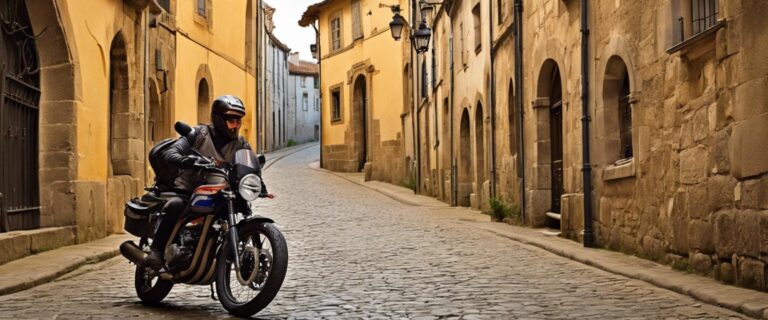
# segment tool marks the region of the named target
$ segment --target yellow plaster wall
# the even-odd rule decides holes
[[[400,115],[403,109],[403,80],[402,69],[406,59],[401,54],[404,41],[397,42],[392,39],[388,24],[391,20],[392,14],[388,8],[378,8],[379,1],[362,1],[361,8],[364,39],[352,43],[352,24],[351,9],[347,1],[339,1],[324,8],[319,16],[320,40],[322,53],[321,88],[323,99],[322,103],[323,139],[324,145],[343,144],[345,135],[351,116],[351,94],[354,83],[347,83],[347,76],[353,65],[359,62],[370,62],[376,70],[368,81],[372,81],[372,92],[368,92],[369,102],[372,107],[370,120],[379,120],[381,137],[382,141],[396,139],[401,132]],[[340,11],[342,12],[342,50],[329,55],[330,45],[330,16]],[[331,104],[330,88],[342,83],[342,123],[332,124],[330,120]],[[407,1],[400,1],[405,8]],[[407,16],[407,10],[403,11],[402,15]],[[370,11],[372,15],[366,15]]]
[[[76,43],[70,46],[70,50],[78,50],[70,54],[76,59],[81,73],[82,89],[82,101],[77,111],[77,127],[78,179],[85,180],[106,180],[108,165],[109,97],[109,52],[111,43],[118,30],[114,26],[124,24],[118,22],[125,18],[122,11],[123,6],[122,1],[115,0],[107,1],[90,1],[87,10],[83,10],[81,2],[69,0],[61,2],[67,9],[72,26],[71,31],[73,35],[68,38]],[[126,44],[130,43],[132,39],[126,38]]]
[[[197,1],[187,0],[178,0],[176,16],[178,29],[189,38],[208,48],[213,48],[219,53],[227,57],[234,62],[242,66],[245,64],[245,37],[246,10],[247,0],[211,0],[212,10],[212,26],[199,22],[201,20],[197,17]]]

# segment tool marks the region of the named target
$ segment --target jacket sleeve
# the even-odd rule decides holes
[[[166,164],[173,166],[177,168],[181,167],[183,159],[188,155],[192,154],[192,147],[188,137],[183,137],[176,140],[172,145],[168,147],[163,154],[163,159]]]

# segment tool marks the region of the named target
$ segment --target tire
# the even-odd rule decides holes
[[[138,296],[142,303],[149,305],[159,304],[170,292],[174,284],[172,281],[168,280],[156,279],[156,282],[151,286],[146,284],[145,277],[146,271],[145,267],[137,266],[135,274],[135,288]]]
[[[230,314],[240,317],[250,317],[265,308],[274,298],[282,285],[286,273],[288,261],[288,252],[285,240],[281,232],[271,223],[252,223],[246,225],[239,230],[239,240],[248,239],[249,236],[260,235],[264,237],[269,241],[272,258],[271,265],[265,280],[261,281],[261,289],[256,296],[245,301],[239,301],[232,295],[231,277],[234,273],[234,262],[230,261],[230,245],[226,242],[221,249],[217,259],[216,274],[216,290],[221,304]],[[241,290],[243,286],[234,278],[234,282]],[[257,291],[246,286],[246,290]]]

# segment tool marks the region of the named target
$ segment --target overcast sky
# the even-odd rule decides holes
[[[315,36],[314,30],[311,26],[304,29],[297,24],[306,8],[310,5],[322,1],[320,0],[266,0],[268,4],[276,9],[274,20],[275,26],[274,35],[281,41],[289,46],[293,52],[300,52],[300,56],[302,60],[312,60],[311,54],[308,47],[314,42]]]

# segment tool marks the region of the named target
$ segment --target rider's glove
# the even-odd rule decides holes
[[[181,162],[181,168],[184,169],[193,169],[196,167],[196,163],[201,159],[197,156],[193,155],[189,155],[189,156],[184,157]]]

